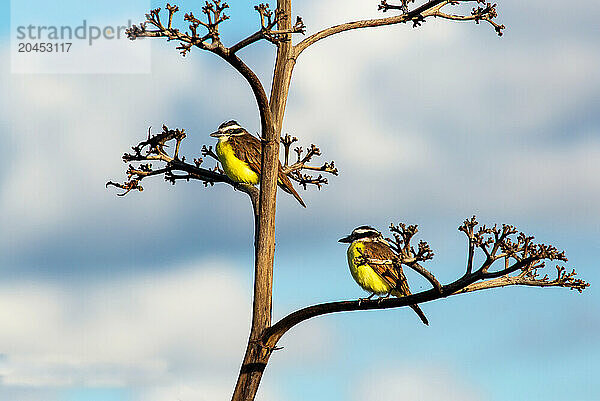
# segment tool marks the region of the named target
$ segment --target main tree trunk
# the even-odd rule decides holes
[[[260,191],[258,208],[255,204],[255,275],[252,324],[248,343],[233,395],[231,401],[252,401],[255,397],[264,371],[272,352],[262,344],[262,334],[271,324],[273,268],[275,239],[275,221],[277,178],[279,159],[279,141],[292,71],[295,61],[291,58],[292,52],[291,34],[287,40],[279,44],[274,72],[269,105],[270,110],[261,110],[261,113],[271,113],[270,125],[263,128],[262,138],[263,144]],[[278,0],[278,7],[284,17],[278,23],[278,30],[291,29],[291,0]]]

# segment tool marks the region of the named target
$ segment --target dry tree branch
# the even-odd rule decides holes
[[[274,30],[275,26],[286,16],[278,10],[274,12],[270,10],[269,5],[262,3],[254,7],[258,13],[260,18],[261,26],[258,31],[237,43],[229,48],[230,52],[234,53],[245,47],[262,39],[268,40],[272,43],[277,44],[289,40],[289,34],[299,33],[304,34],[306,29],[301,17],[298,16],[294,25],[289,29],[282,29]]]
[[[284,148],[284,158],[283,171],[287,174],[289,178],[299,183],[306,190],[308,185],[315,185],[319,189],[324,185],[328,184],[328,180],[321,173],[316,177],[309,174],[301,174],[302,170],[320,171],[320,172],[332,174],[337,176],[339,172],[333,161],[327,162],[320,166],[313,166],[308,164],[314,156],[321,156],[321,151],[317,146],[313,144],[305,150],[301,147],[294,148],[297,157],[296,162],[290,165],[289,160],[290,149],[292,144],[299,140],[287,134],[279,139]]]
[[[168,12],[168,22],[166,27],[160,17],[161,8],[152,9],[146,16],[146,20],[138,25],[134,25],[126,31],[128,37],[132,40],[142,37],[162,37],[181,42],[177,49],[185,56],[195,46],[201,49],[225,55],[232,55],[241,49],[258,41],[264,39],[276,44],[289,39],[287,34],[300,33],[305,34],[305,26],[301,17],[297,16],[296,23],[289,29],[274,29],[285,15],[277,10],[274,12],[270,10],[268,4],[260,4],[254,7],[259,15],[261,23],[260,29],[256,32],[228,48],[222,43],[219,31],[219,25],[230,18],[223,12],[230,6],[225,2],[218,0],[206,1],[202,8],[203,20],[198,18],[191,12],[184,14],[184,21],[189,22],[188,32],[183,32],[173,26],[173,17],[179,10],[179,6],[167,4],[165,8]],[[204,28],[206,32],[201,35],[198,28]]]
[[[234,182],[219,169],[218,165],[211,169],[202,168],[203,158],[194,159],[194,165],[187,163],[185,157],[179,157],[180,144],[186,136],[185,130],[179,129],[172,130],[163,124],[162,132],[153,135],[149,128],[147,139],[132,147],[132,152],[123,154],[122,158],[125,163],[129,163],[127,171],[127,180],[123,183],[118,183],[111,181],[107,182],[106,186],[113,186],[125,190],[118,196],[124,196],[133,190],[144,191],[140,183],[145,178],[159,175],[163,175],[165,180],[173,184],[180,180],[188,181],[192,179],[202,181],[205,186],[212,185],[218,182],[227,183],[236,189],[247,193],[253,202],[258,198],[258,189],[251,185]],[[202,152],[203,156],[211,155],[212,149],[204,146]],[[175,144],[172,156],[166,150],[174,140]],[[164,165],[159,168],[153,168],[153,161]],[[176,172],[183,172],[183,175]]]
[[[439,17],[452,20],[461,21],[474,21],[478,24],[481,20],[489,22],[501,37],[502,31],[505,27],[492,21],[497,17],[496,4],[485,3],[485,0],[430,0],[412,10],[408,10],[408,3],[415,1],[413,0],[401,0],[401,5],[393,5],[384,0],[379,4],[379,10],[385,12],[389,10],[401,10],[403,14],[391,17],[356,21],[336,25],[322,30],[309,36],[294,46],[294,58],[297,58],[306,48],[320,40],[339,33],[356,29],[374,27],[412,22],[414,27],[420,26],[425,19],[431,17]],[[484,7],[478,7],[472,10],[471,15],[467,16],[463,16],[446,14],[440,11],[444,7],[448,5],[456,5],[468,2],[474,2],[484,4]]]
[[[129,163],[127,171],[127,181],[120,183],[109,181],[106,186],[112,186],[125,190],[117,196],[124,196],[133,190],[144,191],[140,183],[145,178],[164,174],[164,179],[173,184],[179,180],[200,180],[206,186],[220,182],[228,184],[239,190],[247,193],[253,198],[258,192],[257,188],[249,184],[237,183],[231,180],[220,167],[219,160],[212,146],[203,145],[201,149],[202,158],[196,158],[193,165],[186,162],[184,157],[179,156],[180,145],[187,135],[184,129],[170,129],[163,124],[162,132],[153,135],[149,127],[147,139],[132,147],[132,152],[123,154],[122,158],[125,163]],[[311,166],[307,164],[315,156],[320,155],[320,150],[313,145],[306,155],[301,159],[302,150],[297,147],[298,161],[291,166],[287,166],[287,157],[290,144],[298,140],[287,135],[281,141],[285,149],[286,157],[284,172],[292,179],[297,181],[306,188],[309,183],[320,186],[328,183],[326,178],[320,176],[316,178],[304,175],[305,182],[298,181],[297,177],[302,169],[317,170],[337,175],[338,171],[333,162],[327,163],[320,167]],[[205,157],[210,157],[217,162],[216,166],[210,169],[202,167]],[[151,162],[160,162],[164,164],[161,168],[155,169]],[[174,143],[172,156],[166,150]]]
[[[269,328],[263,333],[262,342],[267,347],[274,347],[282,336],[294,326],[310,318],[326,314],[349,311],[396,308],[430,301],[454,295],[486,289],[514,285],[542,287],[562,287],[581,292],[591,284],[577,278],[575,270],[568,272],[563,266],[557,266],[557,276],[551,280],[548,275],[541,276],[539,270],[543,269],[548,261],[566,262],[565,253],[550,245],[533,243],[533,237],[520,233],[512,226],[508,225],[488,227],[484,225],[478,228],[478,223],[474,217],[466,220],[459,228],[468,238],[473,250],[480,249],[486,257],[481,266],[477,270],[472,271],[474,252],[469,252],[467,272],[455,281],[441,286],[429,271],[421,267],[419,272],[429,280],[434,288],[405,297],[370,300],[361,300],[330,302],[307,307],[289,314]],[[411,263],[430,260],[434,255],[426,242],[421,241],[416,249],[410,243],[417,231],[417,226],[401,224],[390,226],[394,239],[387,240],[398,255],[398,262],[414,268]],[[504,262],[500,268],[491,270],[497,261]]]
[[[439,17],[445,19],[459,21],[474,21],[477,25],[481,21],[485,21],[492,25],[498,36],[502,36],[505,26],[497,23],[494,20],[498,15],[496,10],[497,4],[487,3],[482,0],[475,0],[479,3],[483,4],[483,6],[478,6],[472,9],[470,15],[464,15],[450,14],[442,12],[441,8],[445,5],[441,4],[433,9],[430,15],[434,17]],[[448,4],[455,4],[453,1]]]
[[[390,224],[390,229],[395,239],[387,239],[391,247],[399,257],[397,263],[405,265],[414,270],[430,282],[433,287],[441,294],[443,291],[442,286],[432,273],[420,265],[420,262],[426,262],[433,259],[434,254],[427,242],[420,240],[416,251],[410,244],[412,239],[418,231],[417,225],[406,225],[400,222],[398,225]]]
[[[129,39],[134,40],[141,37],[163,37],[169,40],[177,40],[181,44],[177,47],[184,56],[190,51],[193,46],[206,50],[214,52],[225,49],[220,40],[219,31],[219,25],[229,18],[223,11],[229,6],[220,0],[212,0],[211,2],[207,1],[201,11],[205,16],[206,22],[196,18],[192,12],[184,14],[184,20],[189,22],[188,33],[180,31],[172,25],[174,15],[179,11],[178,6],[167,3],[166,8],[168,11],[168,23],[166,27],[163,24],[160,17],[161,8],[152,9],[146,16],[146,20],[138,25],[134,25],[127,30],[126,33]],[[206,29],[206,34],[199,36],[198,29],[200,26]],[[148,26],[155,28],[149,31]]]
[[[404,13],[408,13],[409,9],[408,7],[408,3],[416,1],[414,0],[400,0],[402,4],[398,5],[392,5],[388,4],[386,0],[382,0],[379,6],[378,5],[378,9],[383,11],[384,12],[385,12],[391,9],[394,9],[403,11]]]

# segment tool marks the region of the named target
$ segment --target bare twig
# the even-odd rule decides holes
[[[180,42],[178,48],[184,57],[194,46],[201,49],[228,55],[233,54],[245,47],[258,41],[264,39],[276,44],[289,40],[289,34],[305,33],[305,26],[301,17],[297,17],[295,24],[288,29],[274,29],[285,15],[277,10],[274,12],[270,10],[268,4],[261,4],[254,6],[260,17],[261,25],[258,31],[240,41],[229,48],[223,45],[220,35],[219,28],[222,23],[230,18],[223,11],[229,7],[227,3],[220,0],[206,1],[202,9],[203,18],[198,18],[191,12],[184,14],[184,21],[189,23],[187,33],[173,27],[173,17],[179,10],[178,6],[168,4],[164,7],[168,10],[168,22],[165,27],[160,16],[161,8],[152,9],[146,16],[146,20],[142,23],[131,27],[125,32],[131,40],[142,37],[163,37],[169,40],[175,40]],[[200,28],[204,28],[204,33],[200,33]]]
[[[393,235],[394,239],[388,238],[386,239],[398,256],[396,262],[407,266],[421,275],[432,284],[432,285],[438,292],[442,293],[442,286],[432,273],[419,264],[419,262],[426,262],[434,258],[434,254],[427,242],[423,241],[419,241],[416,251],[411,242],[418,230],[418,226],[414,225],[407,225],[401,222],[397,225],[391,224],[390,229]]]
[[[387,3],[387,1],[382,1],[379,6],[379,10],[385,11],[397,9],[402,11],[401,15],[383,18],[355,21],[337,25],[324,29],[309,36],[297,44],[294,48],[295,59],[308,47],[320,40],[336,34],[350,30],[389,25],[412,22],[414,27],[419,26],[426,18],[433,17],[439,17],[452,20],[461,21],[473,21],[477,23],[481,21],[489,22],[500,36],[505,27],[494,22],[497,15],[496,6],[485,2],[484,0],[430,0],[417,7],[412,10],[408,10],[408,4],[414,1],[401,0],[401,5],[392,5]],[[484,4],[484,7],[478,7],[472,11],[471,15],[467,16],[455,16],[459,18],[451,18],[449,14],[444,14],[439,10],[448,5],[455,5],[468,2],[474,2]]]
[[[408,7],[408,3],[416,1],[414,0],[400,0],[402,4],[398,5],[394,5],[388,4],[386,0],[382,0],[379,6],[378,5],[378,9],[383,11],[384,12],[385,12],[389,10],[394,9],[400,10],[406,13],[409,11]]]
[[[167,4],[165,8],[168,10],[168,23],[166,27],[162,22],[160,16],[161,9],[157,8],[152,10],[146,15],[146,19],[143,23],[133,26],[126,31],[127,36],[132,40],[142,37],[163,37],[169,40],[176,40],[181,44],[177,47],[184,56],[195,46],[201,49],[207,50],[215,52],[219,50],[224,53],[225,48],[220,41],[219,30],[219,25],[229,18],[224,12],[228,5],[220,0],[207,1],[201,11],[205,17],[205,21],[198,18],[191,12],[184,15],[184,20],[189,23],[188,32],[182,32],[172,25],[174,15],[179,11],[178,6]],[[206,28],[206,33],[202,35],[198,34],[199,27]]]
[[[306,189],[308,185],[315,185],[319,189],[329,181],[321,173],[316,177],[309,174],[302,174],[301,170],[309,170],[332,174],[337,176],[339,172],[333,161],[327,162],[320,166],[314,166],[307,164],[316,156],[322,155],[320,149],[313,144],[309,148],[305,150],[301,147],[293,148],[296,155],[296,162],[290,165],[289,160],[290,148],[293,143],[297,142],[297,138],[287,134],[281,138],[281,143],[284,147],[284,163],[283,168],[285,173],[293,180],[297,182]]]
[[[441,9],[445,4],[441,4],[433,9],[430,15],[434,17],[438,17],[450,20],[461,21],[474,21],[477,25],[481,21],[487,22],[492,25],[498,36],[502,36],[505,26],[497,23],[494,20],[497,16],[496,4],[488,3],[482,0],[477,0],[477,3],[483,4],[483,6],[478,6],[472,9],[470,15],[451,14],[442,12]],[[453,4],[451,1],[449,4]]]
[[[278,44],[284,41],[289,41],[289,34],[299,33],[304,34],[305,32],[305,26],[301,17],[297,17],[295,24],[288,29],[274,29],[284,17],[286,18],[285,14],[278,10],[274,12],[270,10],[269,5],[262,3],[254,7],[258,13],[260,18],[261,26],[258,31],[230,47],[230,52],[234,53],[245,47],[262,39],[267,40],[275,44]]]

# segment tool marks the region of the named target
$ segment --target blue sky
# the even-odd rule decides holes
[[[598,12],[591,1],[580,2],[578,10],[542,0],[527,2],[505,1],[498,6],[507,33],[500,40],[489,27],[430,20],[418,29],[402,26],[348,33],[323,41],[303,53],[294,73],[284,128],[307,145],[314,142],[342,171],[324,190],[300,191],[309,207],[305,211],[283,192],[279,198],[274,298],[275,319],[310,303],[364,296],[347,271],[344,246],[335,241],[365,222],[383,229],[395,221],[417,222],[437,255],[429,268],[446,282],[463,273],[465,241],[456,229],[464,218],[476,214],[483,223],[509,223],[568,252],[569,262],[593,286],[582,295],[561,289],[509,288],[467,295],[421,305],[432,325],[424,328],[410,309],[333,315],[308,321],[285,335],[264,376],[259,400],[438,400],[596,400],[600,337],[600,302],[594,285],[599,279],[596,256],[600,248],[600,120],[597,113],[600,96],[600,49],[596,40]],[[201,145],[213,143],[208,134],[223,121],[234,117],[254,133],[260,127],[255,105],[245,82],[214,56],[196,51],[182,59],[172,43],[152,42],[150,74],[11,74],[9,29],[3,27],[1,40],[0,151],[0,368],[0,401],[152,401],[229,399],[248,332],[252,256],[250,208],[246,196],[221,185],[206,189],[199,183],[169,185],[159,179],[145,184],[145,191],[118,198],[103,183],[125,177],[120,155],[144,136],[148,126],[184,127],[189,133],[183,152],[197,158]],[[311,32],[340,22],[377,15],[376,2],[304,1],[294,5]],[[230,2],[232,19],[222,29],[227,44],[256,29],[251,2]],[[135,13],[140,21],[150,5],[138,10],[113,6],[69,8],[65,1],[59,14],[66,21],[80,21],[81,13],[107,20]],[[261,44],[242,52],[246,60],[267,82],[272,70],[273,47]],[[416,277],[410,277],[413,291],[428,287]],[[197,2],[178,2],[181,10],[197,10]]]

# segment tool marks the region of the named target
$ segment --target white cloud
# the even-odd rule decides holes
[[[86,284],[79,286],[21,283],[11,283],[0,286],[1,322],[0,342],[6,355],[2,381],[7,385],[33,386],[62,385],[80,382],[90,385],[109,384],[121,387],[139,379],[147,383],[166,375],[180,363],[190,367],[197,366],[210,372],[223,372],[242,354],[245,336],[249,323],[249,294],[229,265],[219,261],[210,261],[177,269],[167,273],[122,279],[100,284]]]
[[[440,400],[455,401],[482,401],[486,399],[472,384],[467,385],[463,379],[454,373],[447,366],[395,366],[390,365],[385,368],[370,369],[357,384],[354,392],[356,401],[376,399],[380,401],[436,401]]]
[[[219,260],[206,260],[199,263],[171,267],[160,273],[123,277],[101,283],[59,284],[24,282],[7,282],[0,285],[0,340],[3,355],[0,361],[0,377],[5,391],[46,388],[95,387],[130,388],[139,392],[139,399],[154,401],[204,399],[209,400],[228,399],[235,383],[250,324],[250,292],[230,264]],[[315,324],[309,332],[300,330],[291,337],[286,357],[276,360],[279,366],[310,364],[326,355],[329,333],[328,325]],[[264,386],[263,400],[276,399],[272,389]],[[314,341],[315,332],[320,341]]]
[[[234,383],[224,380],[201,380],[191,380],[184,383],[177,383],[171,386],[159,387],[143,392],[139,400],[148,401],[200,401],[229,400],[230,398]],[[282,399],[281,395],[273,389],[261,385],[258,393],[256,397],[256,401],[273,401]]]

